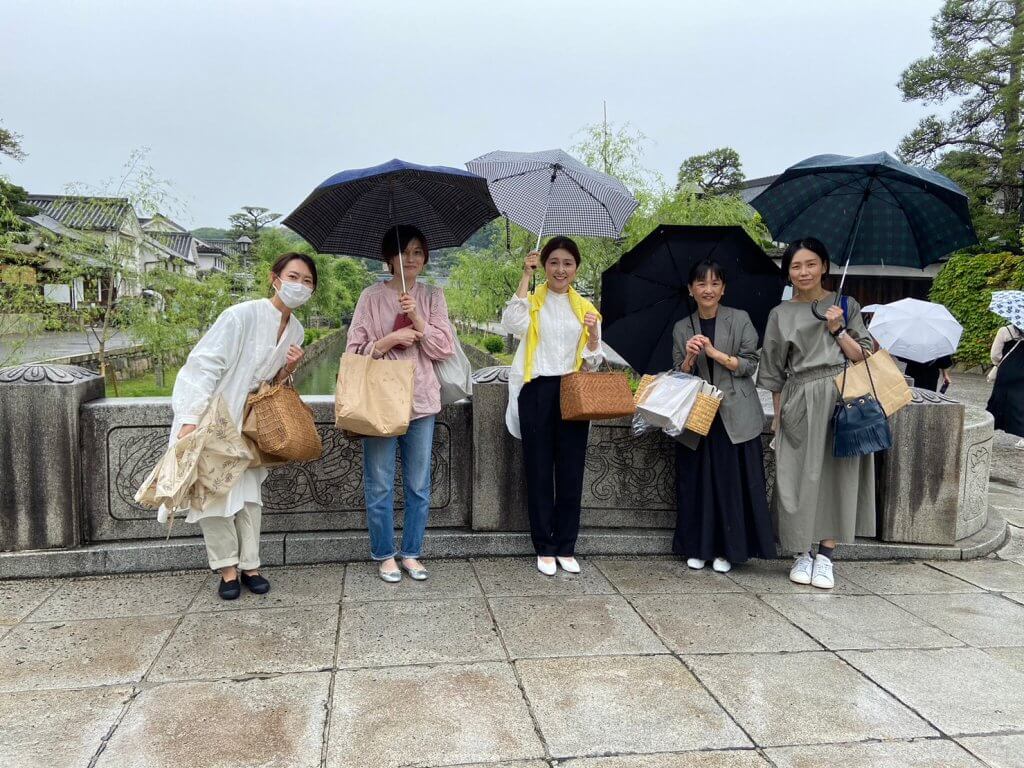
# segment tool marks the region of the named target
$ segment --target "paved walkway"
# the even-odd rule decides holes
[[[177,768],[450,766],[504,768],[755,768],[921,766],[1020,766],[1024,760],[1024,559],[923,563],[838,563],[838,586],[831,595],[787,582],[787,562],[755,563],[725,576],[688,570],[675,559],[590,558],[581,576],[542,577],[527,559],[433,561],[430,582],[380,583],[370,564],[268,570],[274,591],[225,604],[214,596],[215,577],[202,573],[0,584],[0,666],[0,765],[24,768],[173,766]]]
[[[96,338],[90,332],[46,332],[30,338],[26,344],[18,350],[18,359],[23,362],[36,362],[44,360],[61,359],[86,354],[94,354],[97,350]],[[115,329],[108,341],[106,347],[109,351],[135,345],[135,342]],[[5,358],[9,351],[15,348],[14,338],[8,336],[0,336],[0,359]]]

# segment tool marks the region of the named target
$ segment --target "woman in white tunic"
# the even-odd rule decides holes
[[[583,368],[596,369],[604,358],[600,343],[600,317],[594,306],[571,287],[581,259],[577,243],[566,237],[553,237],[542,249],[527,256],[518,290],[506,306],[502,318],[503,328],[521,339],[509,374],[509,400],[505,420],[511,435],[522,440],[532,541],[537,555],[537,568],[546,575],[555,575],[558,564],[568,573],[579,573],[580,567],[573,554],[579,529],[585,455],[590,422],[562,420],[560,409],[560,377]],[[543,264],[547,280],[532,293],[527,292],[534,270]]]
[[[218,396],[222,397],[240,432],[247,398],[263,381],[283,380],[294,372],[302,357],[303,327],[292,311],[309,300],[318,283],[315,264],[308,255],[287,252],[273,264],[269,277],[274,297],[243,302],[225,309],[192,350],[184,366],[178,372],[172,395],[174,418],[171,430],[171,444],[193,431],[209,405]],[[262,508],[261,487],[268,471],[262,467],[250,467],[224,497],[213,502],[205,511],[189,510],[185,522],[198,522],[204,535],[210,568],[222,574],[218,592],[223,599],[236,599],[240,593],[239,579],[252,593],[268,593],[271,584],[260,574],[259,544]],[[165,523],[169,510],[161,507],[158,518]]]

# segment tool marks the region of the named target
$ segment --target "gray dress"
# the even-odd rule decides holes
[[[778,522],[780,544],[784,552],[800,552],[824,538],[850,543],[856,536],[875,536],[875,495],[873,455],[836,459],[832,453],[832,414],[839,393],[833,378],[842,371],[845,356],[828,331],[826,323],[813,316],[809,302],[786,301],[771,310],[766,328],[757,385],[774,393],[781,392],[779,432],[776,439],[776,478],[772,503]],[[868,351],[873,347],[856,301],[848,299],[847,330]],[[827,308],[836,298],[830,292],[819,304]]]

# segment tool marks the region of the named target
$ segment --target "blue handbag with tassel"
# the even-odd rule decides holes
[[[866,366],[872,389],[872,393],[847,400],[844,396],[848,361],[844,359],[843,386],[833,414],[833,455],[838,458],[868,455],[892,447],[892,435],[886,414],[877,400],[870,371],[870,366]]]

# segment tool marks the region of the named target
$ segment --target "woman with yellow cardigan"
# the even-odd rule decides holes
[[[574,556],[579,527],[585,455],[590,422],[562,420],[560,408],[560,377],[585,367],[594,371],[604,359],[600,344],[600,316],[594,306],[571,287],[581,260],[579,248],[571,238],[553,237],[539,253],[531,252],[526,258],[519,288],[503,311],[502,324],[507,332],[521,339],[509,374],[509,401],[505,420],[511,435],[522,440],[531,533],[537,557],[537,568],[546,575],[554,575],[559,565],[568,573],[579,573],[580,567]],[[547,280],[532,293],[527,292],[534,270],[542,264]]]

